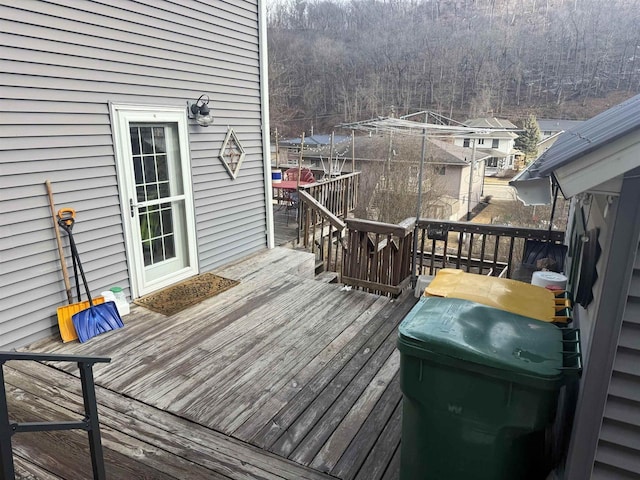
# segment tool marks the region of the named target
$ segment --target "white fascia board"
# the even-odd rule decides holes
[[[636,131],[596,150],[574,161],[555,170],[554,174],[565,196],[570,197],[580,193],[592,190],[604,184],[606,188],[615,188],[616,182],[608,183],[640,165],[640,132]]]

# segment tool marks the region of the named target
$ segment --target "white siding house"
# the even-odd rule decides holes
[[[507,120],[494,118],[477,118],[464,121],[464,126],[476,128],[484,132],[471,135],[459,136],[455,137],[455,145],[474,149],[487,158],[485,164],[485,176],[502,176],[506,173],[517,169],[516,159],[523,154],[515,149],[514,142],[518,135],[514,132],[518,127]]]
[[[272,245],[269,159],[268,118],[264,5],[257,0],[205,1],[140,0],[44,1],[0,1],[2,30],[0,108],[0,258],[0,350],[20,346],[56,331],[56,307],[67,303],[44,181],[51,180],[57,209],[65,206],[76,210],[75,238],[93,293],[118,285],[124,288],[129,300],[266,248]],[[207,94],[214,124],[205,128],[187,115],[187,102],[193,102]],[[244,161],[231,173],[220,158],[226,137],[239,150],[245,151]]]

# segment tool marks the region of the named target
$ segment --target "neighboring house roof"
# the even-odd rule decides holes
[[[511,129],[518,130],[518,127],[511,122],[505,119],[500,119],[493,117],[486,118],[479,118],[469,119],[464,122],[464,125],[470,127],[498,129]]]
[[[476,134],[456,135],[459,137],[494,138],[501,139],[514,139],[519,136],[511,130],[518,130],[517,126],[507,120],[494,118],[477,118],[475,119],[469,119],[464,122],[464,125],[468,127],[482,129],[486,129],[486,132]]]
[[[536,145],[538,151],[545,150],[547,149],[557,141],[564,131],[558,131],[547,137],[539,141]]]
[[[432,149],[428,150],[429,160],[432,163],[434,163],[468,165],[472,158],[473,152],[472,148],[457,146],[452,143],[434,139],[430,139]],[[482,160],[490,156],[486,151],[476,149],[476,156],[475,161]]]
[[[331,144],[331,134],[320,134],[318,135],[314,135],[304,138],[304,145],[311,147],[322,146]],[[294,137],[296,138],[285,139],[280,142],[281,145],[300,145],[301,141],[301,137]],[[345,142],[350,140],[350,136],[334,135],[334,144]]]
[[[566,132],[546,151],[534,162],[537,166],[540,175],[546,175],[578,158],[607,144],[632,131],[640,128],[640,95],[636,95],[628,100],[586,121],[572,130]]]
[[[506,153],[496,149],[483,149],[479,148],[476,150],[479,150],[484,154],[487,156],[492,157],[502,158],[506,158],[509,154]]]
[[[430,138],[427,149],[426,163],[466,166],[473,156],[472,148],[457,146],[450,142]],[[356,136],[354,150],[357,161],[386,161],[389,154],[389,135],[373,135],[371,136]],[[421,157],[422,147],[422,136],[394,136],[391,145],[391,151],[392,161],[418,163]],[[334,153],[342,158],[350,158],[351,152],[351,147],[350,143],[342,148],[334,150]],[[325,146],[311,154],[306,154],[305,158],[320,156],[329,158],[330,148]],[[481,160],[489,156],[485,151],[476,150],[476,161]]]
[[[548,131],[549,132],[556,132],[565,131],[569,130],[578,126],[585,122],[582,120],[576,120],[554,119],[538,119],[537,121],[539,128],[542,132]]]
[[[516,139],[519,135],[511,131],[507,131],[501,130],[503,131],[487,131],[486,133],[471,135],[469,137],[473,136],[477,138],[487,138],[510,139]]]

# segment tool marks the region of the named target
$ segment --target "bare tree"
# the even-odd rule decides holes
[[[465,117],[491,113],[506,115],[517,109],[539,114],[577,115],[567,110],[568,102],[588,103],[613,91],[622,90],[628,95],[640,90],[640,12],[635,1],[567,0],[420,0],[406,1],[352,0],[348,2],[332,0],[285,0],[269,6],[269,50],[272,123],[284,132],[289,125],[294,132],[307,128],[310,117],[320,129],[337,123],[387,114],[388,105],[397,105],[399,115],[423,109],[432,109],[451,116]]]

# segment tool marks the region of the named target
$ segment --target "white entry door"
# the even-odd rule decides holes
[[[118,174],[120,194],[125,222],[125,229],[133,295],[141,296],[197,274],[196,241],[185,109],[151,109],[147,107],[111,106],[116,125],[116,139],[118,158]]]

